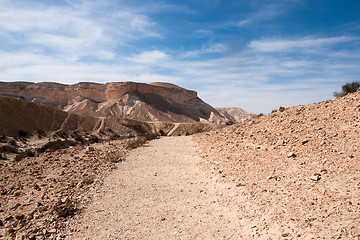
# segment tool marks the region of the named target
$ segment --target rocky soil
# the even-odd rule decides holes
[[[247,222],[243,227],[243,232],[251,239],[358,239],[360,235],[360,128],[360,91],[345,97],[309,105],[293,107],[235,125],[216,131],[201,134],[194,137],[200,149],[200,154],[204,159],[203,166],[214,174],[221,176],[224,182],[232,183],[236,188],[234,195],[226,200],[237,204],[237,216]]]
[[[117,167],[116,163],[124,160],[129,149],[139,146],[144,142],[143,137],[125,140],[119,140],[103,143],[96,143],[87,147],[79,146],[53,151],[47,151],[36,157],[30,157],[17,161],[10,161],[0,160],[0,239],[36,239],[61,239],[60,229],[67,227],[69,217],[78,214],[89,201],[89,193],[101,185],[104,176]]]

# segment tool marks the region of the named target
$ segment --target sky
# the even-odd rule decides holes
[[[360,0],[178,0],[39,0],[0,0],[0,81],[58,82],[68,84],[80,82],[96,82],[100,83],[129,81],[149,83],[154,82],[169,82],[198,92],[200,98],[215,107],[240,107],[251,113],[268,113],[280,106],[288,107],[333,99],[333,91],[339,91],[344,83],[360,80]]]

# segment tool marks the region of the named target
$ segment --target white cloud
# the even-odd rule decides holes
[[[129,59],[132,61],[145,64],[157,64],[161,61],[167,60],[168,59],[168,55],[167,54],[163,52],[158,50],[153,50],[155,51],[146,51],[140,54],[136,55]]]
[[[111,53],[115,47],[128,44],[129,43],[145,37],[159,37],[160,35],[155,30],[155,24],[148,17],[141,14],[130,12],[130,10],[124,8],[119,10],[112,9],[104,11],[102,8],[106,7],[108,3],[91,3],[87,1],[82,1],[76,5],[72,0],[67,2],[71,4],[67,6],[49,6],[33,2],[22,2],[20,5],[15,2],[3,1],[3,5],[0,9],[0,36],[7,36],[4,41],[16,44],[25,51],[32,52],[35,45],[36,51],[50,52],[72,59],[77,60],[85,56],[99,57],[100,60],[104,57],[103,52]],[[30,48],[26,49],[28,46],[33,46]]]

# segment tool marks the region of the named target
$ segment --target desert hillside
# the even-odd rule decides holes
[[[86,117],[71,113],[65,112],[61,110],[12,97],[2,96],[0,94],[0,135],[9,136],[18,136],[20,131],[31,133],[48,132],[50,133],[58,131],[68,132],[79,131],[85,131],[94,134],[107,133],[117,134],[121,136],[134,136],[139,135],[133,128],[129,127],[129,121],[122,119],[101,118],[91,117]]]
[[[158,122],[156,121],[169,122],[198,122],[203,121],[208,122],[219,123],[224,121],[224,117],[219,114],[215,109],[201,100],[195,91],[190,91],[172,84],[166,83],[157,83],[149,84],[129,82],[115,82],[103,84],[85,82],[69,85],[46,82],[39,83],[21,82],[0,82],[0,94],[10,96],[20,97],[33,102],[58,108],[67,112],[75,113],[81,115],[97,117],[119,117],[143,121]]]
[[[256,114],[249,113],[244,110],[240,108],[216,108],[217,111],[227,119],[232,121],[235,122],[240,122],[256,117]]]
[[[234,192],[223,201],[236,203],[238,207],[237,215],[243,220],[245,230],[255,238],[264,239],[356,239],[360,233],[360,225],[359,221],[360,211],[360,163],[360,91],[344,97],[318,103],[288,108],[283,112],[278,112],[246,121],[220,130],[200,134],[194,137],[200,147],[205,167],[222,178],[222,182],[229,182],[236,186]]]

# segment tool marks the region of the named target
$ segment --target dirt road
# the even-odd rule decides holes
[[[233,207],[230,202],[224,203],[229,186],[199,167],[201,160],[197,155],[190,137],[182,136],[180,137],[165,137],[152,141],[147,145],[132,151],[125,161],[119,163],[118,168],[107,177],[102,188],[94,195],[94,200],[81,216],[77,217],[71,226],[78,232],[71,234],[70,239],[237,239],[241,238],[241,226]]]

